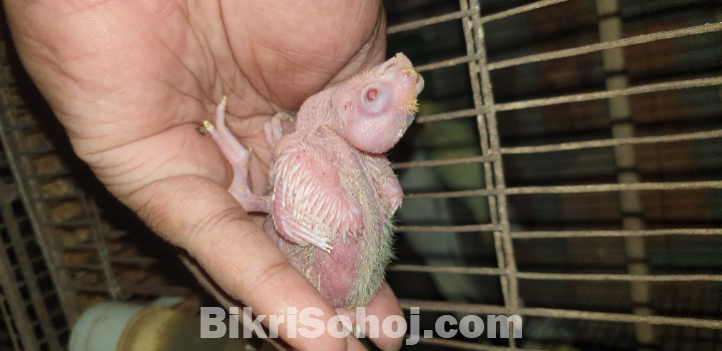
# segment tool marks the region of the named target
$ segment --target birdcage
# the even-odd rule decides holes
[[[511,350],[515,349],[674,350],[719,350],[722,345],[722,230],[720,226],[722,197],[722,35],[722,4],[718,1],[626,0],[462,1],[387,1],[389,52],[404,51],[428,83],[421,97],[417,122],[391,156],[406,195],[399,213],[398,261],[390,267],[388,279],[410,319],[409,308],[420,308],[420,349]],[[523,320],[522,337],[438,335],[435,320],[446,313],[454,316],[519,315]]]
[[[406,349],[483,350],[722,350],[722,148],[722,2],[714,0],[460,0],[386,0],[389,55],[403,50],[426,80],[417,121],[390,155],[406,196],[398,215],[397,259],[389,269],[387,278],[410,321],[412,307],[420,322],[419,343]],[[103,299],[144,301],[160,295],[189,293],[194,287],[172,278],[183,270],[162,270],[156,251],[147,251],[147,229],[119,218],[121,210],[106,202],[98,183],[76,181],[90,177],[58,134],[52,115],[15,60],[7,33],[3,32],[0,60],[0,136],[5,157],[0,160],[0,228],[3,250],[0,254],[0,349],[31,350],[60,350],[67,344],[68,329],[84,309]],[[435,323],[443,314],[456,317],[497,315],[522,316],[522,337],[482,334],[476,337],[439,335]]]
[[[125,210],[116,207],[112,216],[103,216],[96,203],[101,186],[89,184],[78,185],[78,179],[88,182],[87,169],[73,154],[66,140],[58,139],[63,129],[54,120],[52,113],[23,71],[14,51],[6,28],[2,28],[0,40],[0,138],[3,150],[0,162],[0,234],[3,240],[0,255],[0,308],[3,318],[0,322],[0,350],[66,350],[71,326],[84,310],[101,300],[147,301],[162,295],[187,295],[192,293],[194,286],[181,284],[169,277],[178,276],[158,268],[158,256],[147,251],[148,247],[160,248],[152,239],[159,241],[147,228],[138,227],[138,219],[122,219],[120,224],[106,222],[105,218],[116,218]]]

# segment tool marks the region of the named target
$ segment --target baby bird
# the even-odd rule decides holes
[[[266,138],[274,153],[269,178],[272,189],[270,195],[262,196],[252,194],[247,183],[250,152],[240,144],[224,124],[225,100],[218,106],[215,125],[207,121],[204,125],[233,167],[234,177],[230,191],[247,212],[261,212],[269,214],[264,224],[264,230],[291,262],[318,290],[339,314],[348,314],[351,309],[364,306],[369,303],[383,282],[385,268],[392,258],[393,227],[392,216],[402,201],[402,190],[384,154],[398,142],[414,119],[418,104],[416,98],[424,86],[423,78],[414,70],[408,58],[399,52],[396,56],[367,72],[358,75],[308,98],[299,109],[294,132],[284,136],[281,130],[279,114],[265,125]]]

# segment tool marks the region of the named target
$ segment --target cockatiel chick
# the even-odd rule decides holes
[[[233,167],[234,177],[230,191],[247,212],[262,212],[270,214],[265,221],[264,229],[290,261],[318,290],[339,314],[349,314],[349,310],[369,303],[383,282],[385,268],[392,258],[392,216],[402,201],[402,190],[384,155],[399,141],[414,118],[417,107],[417,97],[424,85],[423,78],[415,72],[409,59],[401,53],[367,72],[359,74],[340,84],[322,91],[306,100],[299,110],[294,133],[283,136],[278,115],[265,125],[266,138],[273,151],[273,160],[269,176],[272,191],[270,195],[262,196],[252,194],[247,183],[250,154],[234,137],[224,124],[225,99],[218,107],[215,126],[206,120],[204,125]]]

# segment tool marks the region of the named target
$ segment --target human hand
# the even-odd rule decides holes
[[[5,9],[22,62],[66,129],[75,150],[115,196],[137,213],[153,230],[173,244],[186,249],[224,291],[253,308],[256,314],[285,315],[288,307],[320,307],[325,314],[318,318],[325,323],[336,314],[304,277],[295,270],[267,236],[226,190],[232,178],[232,170],[210,137],[201,137],[195,129],[209,118],[223,95],[228,95],[228,126],[244,145],[254,148],[250,179],[257,194],[266,190],[270,152],[265,141],[263,126],[276,111],[297,109],[306,97],[383,61],[386,30],[380,2],[326,0],[313,2],[253,0],[225,2],[166,0],[83,1],[79,0],[5,0]],[[286,339],[295,349],[362,349],[362,345],[352,337],[340,340],[326,334],[316,339]],[[384,285],[366,310],[382,320],[389,315],[402,313],[388,285]],[[373,342],[385,349],[393,349],[401,341],[382,336]],[[278,334],[285,339],[286,329],[282,324]],[[213,292],[222,299],[223,293]]]

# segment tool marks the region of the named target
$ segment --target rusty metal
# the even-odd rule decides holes
[[[419,307],[422,311],[433,312],[455,312],[488,315],[492,314],[497,315],[509,315],[516,314],[527,316],[592,320],[631,323],[644,322],[657,325],[671,325],[715,329],[722,329],[722,321],[705,319],[655,316],[644,316],[629,314],[609,313],[554,309],[544,308],[521,308],[515,311],[502,306],[462,303],[413,300],[400,299],[400,303],[403,309],[408,309],[411,307]]]
[[[501,150],[502,154],[524,154],[571,150],[575,150],[589,148],[594,148],[624,145],[653,144],[683,141],[722,138],[722,130],[711,130],[713,131],[673,134],[669,135],[645,137],[634,137],[618,138],[580,142],[563,143],[550,145],[502,148]]]
[[[89,224],[90,233],[92,242],[95,244],[99,259],[100,259],[100,266],[103,273],[110,298],[114,300],[121,299],[120,290],[110,259],[110,254],[106,244],[105,236],[101,235],[102,227],[97,208],[94,204],[94,200],[91,198],[87,198],[80,193],[78,198],[85,212],[89,214],[91,220]]]
[[[387,34],[391,34],[423,27],[426,26],[449,21],[466,17],[473,15],[477,11],[473,10],[465,10],[457,12],[431,18],[407,23],[400,25],[395,26],[387,28]]]
[[[173,286],[158,284],[140,284],[118,283],[118,289],[119,293],[151,295],[166,295],[183,296],[193,292],[189,289],[184,287]],[[63,287],[66,289],[72,291],[94,292],[101,293],[105,293],[108,291],[108,287],[102,284],[100,285],[70,285]]]
[[[525,154],[584,149],[591,148],[598,148],[622,145],[654,144],[694,140],[698,140],[722,138],[722,130],[713,130],[709,131],[675,134],[659,136],[618,138],[578,142],[572,142],[537,146],[515,147],[502,147],[500,150],[502,155],[511,154]],[[399,169],[419,167],[430,167],[479,162],[492,162],[499,156],[493,155],[425,161],[419,161],[399,163],[392,165],[392,169]]]
[[[32,200],[32,188],[31,183],[36,180],[24,175],[20,167],[23,163],[27,164],[28,157],[21,154],[16,135],[21,132],[24,126],[18,126],[22,110],[17,109],[23,105],[19,100],[11,104],[9,100],[12,99],[13,93],[7,89],[0,89],[0,94],[3,98],[3,102],[6,108],[0,120],[0,138],[14,177],[19,181],[17,185],[20,197],[24,204],[34,232],[47,261],[47,265],[54,284],[58,286],[68,279],[66,275],[59,270],[58,263],[59,259],[54,241],[41,223],[47,221],[45,213],[38,210],[44,208],[42,201]],[[77,317],[77,313],[73,296],[64,291],[59,291],[58,296],[66,315],[70,321]],[[6,126],[17,126],[15,130],[6,129]],[[28,124],[27,128],[34,128],[34,124]]]
[[[17,215],[13,207],[19,204],[19,194],[16,184],[0,181],[0,213],[3,223],[4,236],[0,256],[0,284],[2,288],[0,296],[5,327],[16,350],[33,350],[43,348],[51,350],[62,350],[63,343],[59,337],[68,330],[64,317],[61,321],[54,318],[63,313],[59,306],[51,309],[46,301],[57,298],[57,292],[53,290],[45,291],[40,287],[40,280],[49,275],[47,268],[42,265],[44,260],[42,256],[32,255],[29,248],[37,245],[36,238],[26,230],[21,229],[21,223],[28,220],[26,216]]]
[[[503,147],[500,141],[497,112],[517,110],[596,100],[625,101],[631,95],[722,85],[721,76],[630,86],[618,77],[624,75],[624,65],[606,68],[612,60],[603,60],[607,77],[606,90],[562,95],[519,101],[495,103],[490,71],[593,53],[618,56],[622,49],[649,43],[722,31],[722,23],[710,23],[623,38],[618,35],[603,35],[599,43],[488,62],[484,30],[485,24],[562,3],[568,0],[545,0],[487,15],[477,0],[460,0],[459,11],[390,27],[388,34],[424,29],[436,24],[460,20],[467,52],[462,56],[418,66],[417,71],[427,72],[464,64],[468,67],[474,107],[417,117],[417,124],[473,117],[478,129],[481,154],[479,156],[397,163],[393,169],[433,167],[478,163],[484,167],[484,187],[477,189],[414,194],[408,193],[404,199],[453,198],[476,196],[487,196],[491,223],[441,226],[402,225],[399,231],[454,233],[493,232],[497,267],[457,267],[393,264],[390,271],[440,273],[499,276],[504,304],[499,306],[466,303],[401,300],[402,308],[419,307],[426,311],[484,314],[518,314],[524,316],[717,329],[722,329],[722,321],[706,319],[524,307],[519,295],[519,280],[541,280],[627,282],[643,288],[650,282],[722,282],[722,274],[651,274],[628,267],[628,274],[591,274],[530,272],[517,269],[514,245],[521,241],[554,238],[625,238],[631,257],[644,260],[642,238],[677,235],[694,237],[722,235],[722,229],[706,228],[645,229],[643,224],[627,221],[622,230],[588,230],[542,231],[518,229],[510,225],[509,196],[540,194],[580,194],[600,192],[618,192],[623,202],[637,202],[641,191],[660,191],[702,189],[722,189],[722,179],[687,182],[642,182],[633,170],[636,164],[618,163],[618,183],[550,186],[506,186],[504,162],[507,155],[524,155],[596,148],[626,149],[619,158],[628,157],[633,146],[722,138],[722,130],[685,132],[655,136],[635,136],[628,127],[624,132],[613,132],[610,139],[523,146]],[[37,121],[19,123],[23,102],[12,98],[14,79],[5,76],[0,82],[6,114],[0,122],[0,132],[8,163],[18,181],[19,192],[48,264],[49,274],[57,286],[63,309],[72,321],[79,311],[74,296],[80,292],[98,293],[108,297],[121,299],[132,294],[164,295],[188,293],[185,288],[147,282],[147,275],[131,283],[118,280],[117,269],[123,265],[152,265],[153,259],[135,256],[115,256],[108,249],[106,238],[113,229],[102,224],[95,202],[81,191],[55,196],[45,196],[36,191],[39,183],[70,174],[66,169],[44,174],[31,173],[21,165],[29,158],[55,152],[53,146],[27,150],[18,145],[23,132],[37,128]],[[82,215],[56,222],[42,212],[48,203],[75,200],[81,203]],[[65,246],[55,241],[51,231],[56,228],[90,228],[90,240]],[[454,340],[420,339],[424,343],[470,350],[518,350],[513,338],[507,348]],[[81,263],[63,263],[59,256],[74,249],[95,252],[96,261]],[[50,339],[21,341],[29,324],[17,323],[9,329],[13,344],[43,342]],[[97,285],[72,282],[71,273],[76,271],[89,272],[103,276]],[[617,10],[600,11],[597,21],[614,25],[620,19]],[[612,129],[629,123],[629,115],[611,111]],[[621,205],[630,210],[622,214],[622,218],[634,217],[641,208]],[[5,325],[11,325],[9,317],[14,313],[1,304]],[[3,284],[12,284],[12,277],[0,274]],[[11,292],[0,296],[0,301],[14,298]],[[651,341],[638,335],[638,340],[643,344]],[[39,301],[36,293],[32,303]],[[612,25],[612,32],[620,30]],[[67,329],[58,328],[56,334]]]
[[[489,111],[477,116],[477,126],[479,130],[482,150],[486,155],[499,155],[500,142],[497,124],[496,107],[487,63],[486,46],[484,40],[483,18],[478,13],[465,22],[467,26],[471,22],[472,35],[465,35],[468,49],[473,47],[478,58],[469,68],[472,79],[474,98],[475,103],[481,100],[482,106],[476,105],[477,109],[486,107]],[[510,230],[507,200],[506,193],[488,197],[492,218],[492,224],[497,224],[502,228],[494,232],[496,256],[499,267],[507,271],[501,279],[501,283],[505,306],[515,314],[520,306],[518,280],[516,276],[516,261]],[[494,188],[505,188],[505,177],[502,157],[498,157],[492,163],[485,163],[486,183],[487,190]],[[534,4],[523,6],[517,10],[522,12],[563,1],[541,1]],[[516,13],[514,9],[497,14],[497,18],[502,18]],[[514,338],[508,338],[509,350],[516,350],[516,342]],[[469,8],[481,9],[478,0],[470,0]],[[479,83],[481,87],[481,93],[477,87]],[[493,172],[493,179],[489,173]],[[474,78],[478,75],[479,79]]]
[[[516,271],[516,277],[520,279],[539,280],[568,280],[611,281],[648,282],[699,281],[711,281],[718,282],[722,281],[722,275],[707,275],[703,274],[687,275],[646,275],[614,274],[579,274],[557,273],[548,273],[526,272]],[[460,274],[489,275],[505,275],[509,272],[505,269],[495,268],[477,267],[437,266],[409,265],[392,265],[388,270],[397,271],[422,272],[438,272]]]
[[[436,266],[412,265],[404,265],[399,264],[395,265],[391,265],[388,269],[391,271],[427,272],[442,272],[446,273],[469,274],[494,275],[502,275],[506,274],[506,270],[501,268],[469,267],[458,267],[454,266],[450,267]]]
[[[452,119],[459,118],[475,116],[488,113],[491,109],[482,107],[475,109],[471,109],[453,112],[436,114],[432,115],[424,116],[420,116],[416,118],[415,123],[425,123]]]
[[[474,190],[430,193],[412,194],[405,194],[403,199],[436,198],[448,198],[472,196],[524,195],[527,194],[563,194],[605,192],[630,191],[635,190],[677,190],[700,189],[722,189],[722,181],[700,181],[696,182],[633,183],[619,184],[576,185],[564,186],[542,186],[532,187],[498,188],[490,190],[484,189]]]
[[[86,194],[70,175],[71,171],[64,163],[59,150],[41,126],[42,122],[31,113],[17,87],[4,49],[6,44],[4,37],[0,37],[0,100],[2,107],[0,115],[0,140],[2,144],[1,171],[12,176],[0,179],[0,228],[3,232],[3,251],[0,255],[0,299],[3,318],[11,342],[0,345],[20,350],[62,350],[66,345],[70,326],[85,309],[100,299],[115,299],[144,298],[162,295],[186,295],[194,293],[190,288],[174,286],[166,281],[156,267],[157,259],[138,255],[137,243],[125,239],[126,231],[115,228],[103,221],[93,196]],[[30,257],[27,248],[31,243],[39,248]],[[44,160],[49,160],[42,170],[39,165]],[[13,257],[16,262],[11,263],[8,257]],[[17,214],[24,209],[22,216]]]
[[[589,237],[621,237],[644,236],[658,236],[681,235],[722,235],[722,229],[715,229],[699,228],[697,229],[668,229],[646,230],[617,230],[595,231],[539,231],[517,232],[512,232],[512,237],[520,239],[551,238]]]
[[[641,35],[629,38],[606,41],[602,43],[594,44],[575,48],[540,54],[526,56],[519,58],[511,59],[495,62],[489,64],[489,70],[494,70],[531,63],[568,57],[590,53],[605,50],[640,44],[648,43],[656,41],[683,37],[693,35],[722,31],[722,23],[709,23],[701,25],[686,28]]]
[[[649,302],[649,282],[721,282],[722,274],[650,274],[644,262],[644,237],[676,236],[722,236],[722,228],[695,228],[645,229],[643,222],[633,220],[642,209],[629,203],[639,203],[640,192],[700,189],[722,189],[722,180],[708,180],[685,182],[643,182],[634,171],[636,164],[627,162],[635,146],[722,138],[722,130],[717,129],[652,136],[635,136],[629,120],[629,97],[633,95],[722,85],[722,77],[716,76],[631,86],[619,77],[624,77],[624,61],[615,61],[623,49],[631,46],[722,31],[722,23],[710,23],[622,38],[619,14],[615,1],[600,0],[599,22],[600,42],[566,49],[489,62],[487,58],[483,24],[566,1],[539,1],[486,16],[476,0],[461,0],[459,11],[427,19],[389,27],[389,33],[417,30],[438,23],[460,19],[467,48],[466,55],[418,66],[419,72],[428,72],[463,64],[468,64],[474,107],[467,109],[417,116],[416,123],[430,123],[468,117],[476,117],[481,144],[480,156],[405,162],[392,166],[397,170],[421,167],[437,167],[473,163],[482,164],[485,170],[486,187],[478,189],[405,194],[404,200],[480,196],[489,198],[492,223],[442,226],[434,225],[401,225],[398,231],[453,233],[494,232],[497,267],[434,266],[411,264],[397,264],[389,267],[389,271],[500,276],[504,306],[401,299],[402,308],[420,307],[422,311],[479,314],[498,314],[629,323],[637,325],[637,345],[641,351],[656,341],[650,325],[660,325],[715,329],[722,329],[721,320],[654,316],[647,306],[635,306],[629,314],[523,307],[519,301],[518,280],[535,280],[628,282],[632,288],[632,302],[643,305]],[[500,145],[495,113],[593,100],[609,100],[613,132],[611,139],[557,143],[544,145],[504,147]],[[534,194],[579,194],[597,192],[619,192],[623,219],[622,230],[571,230],[557,231],[513,230],[509,223],[507,197]],[[489,71],[581,55],[595,53],[608,57],[602,60],[608,78],[605,90],[547,97],[522,101],[495,103]],[[517,241],[556,238],[600,238],[625,238],[627,252],[632,261],[628,267],[628,274],[590,274],[529,272],[516,270],[513,244]],[[505,186],[503,156],[545,153],[593,148],[616,148],[618,152],[619,183],[551,186]],[[474,350],[517,350],[512,338],[507,348],[453,340],[421,338],[419,342],[454,348]]]
[[[400,169],[418,167],[429,167],[450,165],[470,163],[488,162],[492,162],[496,160],[499,156],[491,155],[485,156],[480,156],[461,158],[450,159],[444,160],[422,161],[411,162],[397,163],[392,165],[392,169]]]
[[[490,148],[490,138],[487,132],[487,122],[485,114],[493,111],[492,106],[484,101],[490,94],[486,91],[482,92],[482,79],[479,62],[470,62],[468,66],[475,109],[477,127],[479,132],[480,142],[483,158],[487,158],[491,161],[501,161],[500,157],[492,152]],[[507,263],[505,258],[502,234],[503,225],[499,223],[501,219],[497,204],[497,197],[489,196],[488,201],[491,224],[482,226],[493,227],[487,230],[493,230],[494,242],[497,264],[500,269],[506,269]],[[477,56],[477,50],[483,47],[480,34],[481,30],[480,13],[476,13],[462,21],[467,53],[472,56]],[[484,161],[484,182],[487,189],[494,189],[495,180],[492,167],[497,166]],[[511,300],[509,280],[507,276],[500,276],[500,283],[504,300],[507,304]],[[472,1],[460,0],[460,8],[465,9],[473,9],[478,12],[480,5],[477,0]],[[514,341],[510,340],[510,347],[515,348]]]
[[[565,2],[570,0],[542,0],[531,3],[527,5],[521,6],[504,11],[500,12],[490,15],[481,16],[478,20],[480,25],[481,24],[497,20],[527,12],[549,6]]]
[[[63,350],[64,344],[63,338],[67,338],[68,324],[62,308],[64,296],[49,286],[41,287],[41,280],[56,274],[56,268],[41,254],[32,252],[33,248],[45,246],[41,238],[28,228],[35,229],[33,212],[25,207],[21,214],[17,208],[23,208],[22,198],[26,195],[16,176],[14,182],[0,180],[0,213],[3,223],[3,247],[0,254],[0,284],[3,296],[3,316],[15,350]],[[1,127],[9,118],[13,118],[21,104],[11,86],[11,81],[6,80],[7,84],[0,87],[0,102],[5,108],[0,115],[0,137],[4,154],[7,155],[13,152],[12,132],[8,132]],[[16,174],[17,160],[6,156],[2,166],[4,172]],[[0,67],[5,67],[4,58],[0,58]],[[56,299],[61,302],[57,307],[51,303]]]
[[[11,345],[14,350],[18,350],[22,349],[22,341],[19,334],[19,329],[17,325],[13,320],[13,314],[9,307],[8,299],[5,294],[0,294],[0,313],[2,313],[4,328],[7,334],[7,338],[10,339],[9,345],[6,340],[1,340],[3,341],[2,345],[9,349]],[[0,273],[0,278],[3,282],[9,279],[4,273]]]
[[[410,22],[390,27],[387,30],[387,34],[391,34],[423,27],[456,19],[478,15],[479,8],[468,9],[466,6],[467,9],[457,12],[434,17],[428,19]],[[500,19],[544,7],[567,1],[570,0],[546,0],[544,1],[539,1],[528,5],[497,13],[492,15],[481,17],[479,19],[480,24]]]
[[[499,351],[510,350],[506,347],[502,347],[471,343],[448,339],[430,338],[432,339],[422,339],[419,341],[425,344],[441,346],[448,348],[455,348],[463,350],[470,350],[493,351]],[[522,349],[525,351],[539,351],[541,350],[529,349]]]
[[[622,20],[619,14],[619,5],[617,0],[596,0],[600,41],[605,42],[612,42],[622,40]],[[608,99],[608,111],[613,139],[629,138],[635,136],[635,128],[632,120],[629,96],[620,96]],[[602,51],[602,65],[607,77],[605,82],[607,90],[622,89],[629,88],[629,78],[625,72],[626,64],[624,49],[621,45]],[[637,190],[625,190],[620,192],[619,200],[622,213],[621,222],[624,230],[641,230],[645,227],[641,197]],[[615,162],[617,170],[617,179],[620,184],[638,183],[641,179],[637,169],[635,148],[630,144],[615,145]],[[643,236],[625,237],[628,273],[633,276],[648,277],[649,269],[647,263],[645,239]],[[632,313],[640,315],[652,315],[652,310],[648,307],[650,302],[650,291],[646,279],[632,280],[630,298],[634,305]],[[649,323],[635,323],[637,342],[643,345],[649,345],[655,342],[654,331]],[[650,350],[643,347],[641,350]],[[721,25],[718,29],[722,30]]]
[[[607,99],[622,96],[682,89],[704,87],[718,85],[722,85],[722,77],[694,79],[682,81],[643,85],[630,88],[604,91],[603,92],[585,93],[515,102],[498,104],[494,108],[495,111],[507,111],[569,103],[596,100]],[[475,113],[489,113],[489,107],[473,110],[466,110],[429,116],[428,118],[421,116],[416,119],[418,123],[426,123],[441,120],[473,116],[472,111]]]
[[[424,72],[442,68],[452,67],[457,65],[471,62],[476,61],[484,57],[484,54],[479,53],[475,53],[470,55],[442,61],[434,63],[429,64],[421,65],[415,68],[419,72]]]
[[[477,225],[469,225],[447,226],[397,226],[397,230],[401,232],[409,231],[422,232],[469,232],[492,231],[500,231],[504,229],[501,225],[495,224],[481,224]]]
[[[693,35],[722,31],[722,24],[718,23],[707,23],[707,24],[676,30],[665,31],[651,34],[640,35],[635,37],[616,40],[569,49],[545,53],[526,56],[518,58],[489,63],[487,67],[490,71],[531,63],[563,58],[616,48],[647,43],[661,40],[677,38]],[[416,68],[417,71],[422,72],[436,69],[449,67],[478,60],[482,54],[473,54],[467,56],[459,57],[438,62],[422,65]]]
[[[607,99],[622,96],[682,89],[693,88],[717,85],[722,85],[722,77],[707,78],[693,79],[680,81],[643,85],[624,89],[609,90],[601,92],[576,94],[564,96],[554,97],[500,104],[496,106],[496,111],[507,111],[560,104],[593,100]]]

